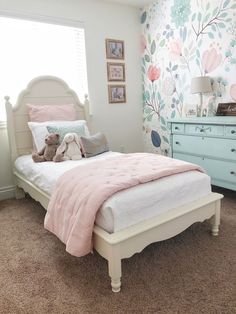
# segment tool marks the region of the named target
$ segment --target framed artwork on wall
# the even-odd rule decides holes
[[[236,116],[236,103],[219,103],[218,106],[216,114],[216,116]]]
[[[108,81],[125,81],[125,64],[121,63],[109,63],[108,61],[107,66],[107,73]]]
[[[126,90],[125,85],[109,85],[108,88],[109,103],[126,103]]]
[[[120,40],[108,39],[106,39],[106,58],[109,59],[119,59],[123,60],[124,58],[124,41]]]

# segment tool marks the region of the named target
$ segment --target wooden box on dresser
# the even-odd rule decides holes
[[[203,167],[212,180],[213,185],[224,187],[229,189],[236,190],[236,117],[218,117],[203,117],[175,119],[169,120],[169,126],[171,134],[171,139],[172,157],[197,164]]]

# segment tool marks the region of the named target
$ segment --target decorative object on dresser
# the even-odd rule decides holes
[[[198,77],[192,78],[191,85],[191,93],[194,94],[199,94],[200,96],[200,104],[201,105],[197,106],[197,115],[199,118],[202,114],[203,95],[203,93],[208,93],[212,91],[211,81],[209,77],[205,76],[202,76]]]
[[[169,125],[171,132],[172,157],[200,165],[206,170],[207,174],[211,177],[213,185],[224,187],[229,189],[236,190],[236,117],[205,117],[203,118],[195,118],[175,119],[169,120]]]
[[[236,116],[236,103],[219,103],[218,106],[216,114],[218,116]]]

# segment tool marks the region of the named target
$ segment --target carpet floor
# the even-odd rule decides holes
[[[0,314],[12,314],[63,313],[67,314],[94,313],[158,313],[165,314],[186,313],[190,314],[204,313],[209,314],[218,313],[227,314],[236,313],[236,192],[217,189],[225,195],[222,206],[222,218],[219,237],[212,237],[209,233],[210,227],[209,222],[196,223],[179,235],[171,239],[150,245],[141,252],[126,260],[122,260],[122,292],[115,294],[111,292],[106,261],[96,253],[80,258],[74,257],[65,252],[65,247],[58,239],[43,228],[43,223],[45,212],[41,206],[30,198],[19,200],[8,200],[0,202]]]

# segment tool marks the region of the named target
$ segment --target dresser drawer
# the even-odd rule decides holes
[[[203,137],[199,137],[180,135],[173,135],[173,152],[184,152],[192,154],[201,155],[204,157],[209,156],[216,158],[224,159],[229,160],[236,161],[236,141],[232,139],[212,138]]]
[[[236,140],[236,126],[226,126],[225,129],[225,136],[235,138]]]
[[[172,133],[184,133],[184,124],[173,123],[172,126]]]
[[[185,129],[185,133],[187,134],[191,134],[205,136],[223,136],[224,132],[224,127],[221,125],[217,125],[193,124],[186,124]]]
[[[229,162],[217,160],[215,160],[207,158],[194,156],[182,154],[180,153],[174,153],[172,157],[178,159],[182,160],[196,164],[202,167],[211,178],[217,180],[221,180],[236,184],[236,164],[233,162]]]

